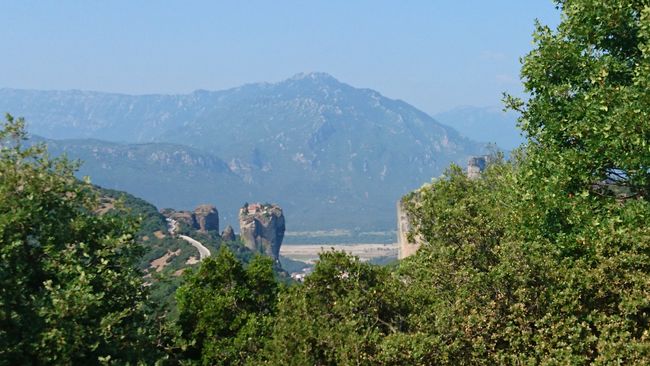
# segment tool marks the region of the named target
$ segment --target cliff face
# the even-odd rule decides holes
[[[473,156],[468,159],[467,168],[467,177],[470,179],[475,179],[479,178],[481,174],[490,162],[490,158],[487,154],[482,156]]]
[[[423,242],[417,236],[412,242],[408,240],[408,235],[411,230],[411,225],[410,218],[404,206],[405,204],[401,199],[397,204],[397,224],[398,228],[397,232],[398,246],[398,259],[403,259],[412,255],[415,254]]]
[[[277,261],[279,258],[280,247],[285,234],[285,219],[281,208],[277,205],[263,204],[248,204],[241,208],[239,213],[240,233],[241,238],[247,248],[265,254],[273,258]]]
[[[199,205],[194,211],[194,216],[196,227],[199,230],[203,232],[210,231],[219,231],[219,218],[217,208],[211,205]]]
[[[189,211],[176,211],[172,209],[164,209],[160,211],[165,217],[170,218],[176,221],[181,225],[185,225],[190,228],[195,228],[196,222],[193,213]]]
[[[236,240],[236,238],[233,227],[229,225],[228,225],[223,232],[222,231],[221,238],[222,240],[227,242]]]
[[[164,216],[175,220],[180,223],[189,226],[190,228],[204,232],[209,231],[219,231],[219,223],[218,210],[212,205],[203,204],[197,207],[193,212],[187,211],[176,211],[172,209],[162,209],[161,212]]]

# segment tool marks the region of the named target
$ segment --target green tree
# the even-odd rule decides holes
[[[405,283],[403,294],[409,308],[408,331],[386,341],[384,356],[388,364],[424,364],[428,365],[449,364],[501,364],[499,353],[513,351],[512,335],[519,336],[516,332],[511,333],[507,326],[516,320],[517,315],[509,308],[515,297],[512,293],[514,268],[507,266],[508,260],[503,258],[509,220],[509,215],[514,197],[512,191],[516,162],[505,163],[499,156],[494,156],[491,163],[478,179],[471,179],[457,166],[450,167],[445,174],[406,198],[407,207],[423,245],[416,255],[401,262],[397,272],[401,283]]]
[[[521,198],[513,210],[512,237],[520,241],[517,251],[533,262],[541,264],[539,278],[548,281],[543,289],[548,299],[539,318],[531,326],[539,331],[530,338],[538,352],[560,363],[613,363],[636,364],[650,363],[650,209],[648,198],[650,191],[650,83],[650,5],[648,1],[616,0],[607,1],[567,0],[557,2],[563,13],[562,22],[555,31],[543,26],[536,28],[534,50],[524,58],[522,73],[525,87],[532,97],[526,102],[508,98],[509,105],[521,112],[520,124],[529,141],[518,179],[518,193]]]
[[[386,335],[399,332],[404,323],[400,299],[388,269],[360,262],[358,258],[339,252],[328,252],[321,255],[313,273],[306,278],[303,285],[290,288],[278,301],[278,313],[273,332],[273,336],[266,353],[268,363],[276,365],[375,365],[380,361],[381,343]]]
[[[564,15],[557,31],[538,25],[534,49],[524,60],[522,71],[524,85],[531,96],[526,102],[508,97],[506,102],[521,113],[520,124],[529,141],[511,163],[491,167],[479,180],[470,181],[453,168],[446,176],[419,192],[411,209],[419,233],[426,242],[418,254],[400,265],[401,282],[408,284],[405,297],[412,307],[406,332],[384,342],[412,356],[406,362],[414,364],[650,364],[650,205],[648,201],[650,157],[648,44],[650,33],[650,4],[646,1],[615,1],[571,0],[557,2]],[[393,363],[401,358],[393,351]]]
[[[559,186],[573,194],[617,195],[624,198],[647,197],[650,192],[650,151],[648,147],[650,136],[647,121],[649,117],[648,103],[650,80],[650,12],[647,1],[620,0],[611,1],[563,0],[555,2],[563,9],[563,20],[556,32],[545,26],[538,25],[534,36],[536,48],[524,58],[522,73],[525,89],[532,97],[525,103],[517,98],[507,97],[508,105],[521,113],[520,126],[529,138],[529,162],[536,165],[534,172],[546,175],[548,170],[564,178],[557,182],[551,180],[552,187]],[[543,175],[534,179],[545,179]]]
[[[205,259],[196,273],[190,273],[186,278],[184,284],[177,290],[177,299],[179,314],[178,327],[180,332],[177,346],[180,351],[178,357],[183,363],[210,365],[234,365],[253,364],[270,334],[275,309],[278,286],[274,276],[272,259],[261,255],[254,256],[246,269],[226,246],[222,246],[216,257],[210,257]]]
[[[74,178],[75,166],[64,159],[50,159],[42,146],[23,147],[26,136],[23,120],[7,115],[0,131],[0,364],[63,364],[134,363],[144,359],[150,349],[142,327],[146,319],[143,309],[146,296],[142,284],[142,275],[135,267],[142,250],[133,238],[136,229],[133,223],[114,215],[97,215],[93,212],[98,206],[98,200],[91,186]]]

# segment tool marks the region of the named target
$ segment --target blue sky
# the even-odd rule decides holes
[[[258,81],[279,81],[299,72],[324,71],[351,85],[376,89],[388,97],[402,99],[432,114],[462,105],[499,105],[502,91],[520,94],[519,58],[531,49],[531,35],[536,17],[544,24],[557,25],[560,13],[550,0],[486,0],[370,1],[359,0],[175,1],[23,1],[4,0],[0,5],[0,40],[3,50],[0,60],[0,87],[40,89],[84,89],[135,94],[156,93],[184,93],[199,89],[218,90]]]

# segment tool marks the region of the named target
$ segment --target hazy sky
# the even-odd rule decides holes
[[[89,1],[5,1],[0,2],[0,46],[0,87],[40,89],[84,89],[135,94],[154,93],[184,93],[199,89],[218,90],[258,81],[279,81],[299,72],[324,71],[351,85],[375,89],[388,97],[402,99],[430,113],[434,113],[462,105],[499,105],[502,91],[519,92],[519,58],[530,50],[535,17],[546,24],[556,25],[560,15],[550,0],[482,0],[364,1],[360,0],[174,1]]]

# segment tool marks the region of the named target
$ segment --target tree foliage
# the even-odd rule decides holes
[[[440,178],[407,199],[409,209],[419,236],[425,243],[416,255],[403,261],[397,271],[401,283],[405,283],[403,297],[409,306],[408,331],[400,337],[401,352],[395,352],[393,364],[492,364],[500,362],[494,356],[504,348],[509,348],[505,328],[510,321],[508,275],[500,269],[500,257],[508,222],[507,211],[510,207],[513,164],[508,164],[495,157],[492,164],[479,180],[469,179],[459,167],[453,166]]]
[[[647,120],[650,107],[647,96],[646,36],[650,3],[639,1],[607,1],[571,0],[557,2],[563,11],[563,21],[556,31],[539,25],[535,37],[535,48],[524,60],[522,75],[531,98],[525,102],[509,97],[507,103],[521,113],[520,124],[529,140],[511,163],[494,165],[479,179],[472,182],[453,169],[443,178],[420,192],[418,204],[411,207],[420,234],[427,244],[415,258],[403,264],[401,271],[408,281],[415,311],[409,328],[420,330],[409,335],[417,352],[426,349],[416,347],[423,342],[429,344],[428,362],[439,363],[650,364],[650,241],[648,189],[650,170],[650,137]]]
[[[255,358],[264,346],[264,341],[269,334],[275,309],[278,284],[274,277],[272,258],[259,255],[254,257],[245,269],[241,263],[226,246],[222,246],[217,256],[206,258],[202,263],[197,272],[189,274],[177,292],[179,315],[178,325],[180,332],[177,342],[180,353],[177,357],[184,363],[210,365],[233,365],[254,364]]]
[[[23,147],[26,136],[23,120],[7,115],[0,132],[0,364],[97,364],[101,362],[132,363],[146,359],[147,345],[144,335],[145,316],[143,306],[146,297],[142,285],[141,274],[135,266],[142,249],[133,239],[135,228],[132,223],[113,215],[102,216],[94,214],[98,201],[92,187],[74,178],[75,165],[63,159],[50,159],[42,146]]]
[[[272,338],[267,349],[268,362],[275,365],[370,365],[379,363],[380,344],[385,336],[400,331],[403,324],[398,296],[394,286],[390,286],[391,276],[387,268],[362,263],[356,258],[341,252],[326,252],[321,255],[313,273],[305,279],[304,285],[293,287],[279,299],[278,312]]]
[[[534,37],[535,49],[523,59],[522,75],[525,89],[532,97],[526,102],[508,97],[508,104],[521,113],[520,126],[529,139],[529,162],[537,165],[530,170],[536,181],[543,182],[548,171],[560,179],[551,183],[573,194],[590,193],[600,195],[612,195],[622,191],[612,190],[612,186],[621,186],[628,197],[647,197],[650,192],[650,133],[648,104],[650,100],[650,8],[647,1],[618,0],[604,1],[578,0],[556,1],[563,11],[563,20],[556,31],[538,24]]]
[[[531,344],[548,359],[569,363],[648,363],[650,355],[650,265],[649,191],[650,185],[650,142],[648,84],[648,32],[650,9],[646,1],[604,1],[569,0],[557,2],[563,9],[563,20],[556,32],[539,25],[535,37],[535,48],[524,60],[522,71],[525,87],[532,97],[525,103],[511,98],[508,103],[521,112],[520,124],[529,141],[515,187],[520,198],[512,211],[512,239],[517,240],[520,253],[541,264],[536,278],[544,280],[538,289],[546,294],[542,309],[530,324],[538,331],[531,337]]]

